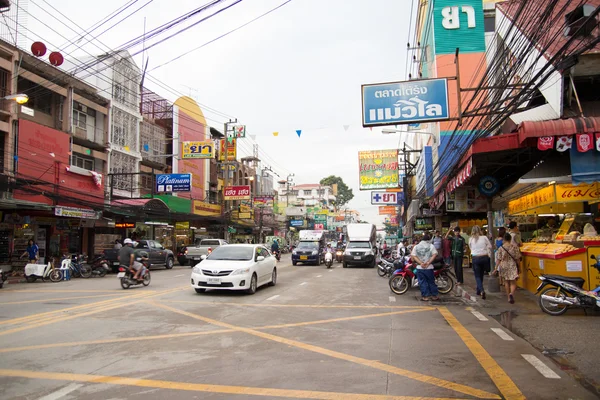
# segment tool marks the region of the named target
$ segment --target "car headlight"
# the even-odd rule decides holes
[[[351,255],[351,252],[348,250],[343,253],[345,255]]]
[[[312,255],[317,255],[318,253],[318,251],[317,250],[313,250],[312,253]]]
[[[297,254],[296,250],[293,250],[292,253],[293,255],[297,255]]]
[[[233,272],[231,275],[237,275],[246,274],[250,272],[250,268],[242,268]]]
[[[193,272],[194,273],[201,274],[201,269],[199,267],[195,266],[195,268],[194,266],[192,270]]]
[[[365,255],[374,255],[374,252],[371,250],[369,250],[365,252]]]

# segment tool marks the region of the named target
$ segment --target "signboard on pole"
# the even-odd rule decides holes
[[[162,193],[165,192],[190,192],[192,185],[192,174],[156,174],[156,192]]]
[[[395,205],[399,204],[399,197],[400,197],[398,192],[376,191],[371,191],[371,205]]]
[[[407,124],[413,124],[417,122],[429,122],[446,120],[450,119],[447,79],[416,80],[362,85],[362,119],[364,127]]]
[[[244,185],[242,186],[231,186],[225,187],[223,192],[225,200],[242,200],[251,198],[250,187],[249,185]]]
[[[398,149],[391,150],[359,151],[359,190],[383,189],[390,188],[394,188],[398,187]]]
[[[273,207],[274,203],[274,196],[254,196],[254,206],[257,207]]]
[[[219,148],[219,161],[225,161],[225,149],[227,146],[227,161],[235,161],[237,156],[236,148],[236,139],[221,139],[219,142],[220,147]],[[229,140],[229,143],[225,144],[226,140]]]
[[[183,159],[210,159],[214,157],[214,143],[211,141],[183,141],[182,144],[182,150],[181,154]]]
[[[396,207],[394,206],[379,206],[379,215],[396,215],[398,212]]]
[[[238,138],[245,138],[246,136],[246,126],[244,125],[234,125],[233,128],[233,133],[232,133],[228,135],[232,135],[229,137]]]

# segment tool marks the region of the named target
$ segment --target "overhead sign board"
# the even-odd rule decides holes
[[[214,157],[214,150],[215,144],[211,141],[183,141],[182,144],[182,150],[181,154],[183,159],[210,159]]]
[[[359,190],[383,189],[390,188],[398,188],[398,149],[390,149],[392,150],[359,151]]]
[[[244,185],[242,186],[229,186],[224,188],[224,200],[239,200],[250,199],[251,195],[250,190],[250,185]]]
[[[254,199],[254,206],[257,207],[273,207],[274,203],[274,196],[255,196]]]
[[[165,192],[190,192],[192,185],[192,174],[156,174],[156,192],[160,193]]]
[[[225,161],[225,151],[227,148],[227,161],[235,161],[237,156],[236,148],[237,144],[236,139],[221,139],[219,142],[219,161]]]
[[[75,218],[88,219],[99,219],[101,215],[101,212],[97,212],[93,210],[89,209],[84,209],[72,207],[68,207],[57,206],[55,209],[55,215],[58,216]]]
[[[417,122],[429,122],[446,120],[450,119],[447,79],[432,79],[428,80],[418,80],[362,85],[362,119],[364,127],[407,124],[413,124]]]
[[[293,219],[291,220],[290,221],[290,226],[295,227],[300,227],[304,225],[304,219]]]
[[[371,205],[395,205],[399,204],[400,197],[398,192],[376,191],[371,191]]]

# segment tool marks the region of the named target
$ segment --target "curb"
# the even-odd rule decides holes
[[[455,296],[457,297],[461,297],[471,302],[472,302],[476,303],[477,301],[476,296],[471,296],[468,292],[464,290],[464,286],[456,286],[454,290],[456,294]]]

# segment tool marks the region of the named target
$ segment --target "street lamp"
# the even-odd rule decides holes
[[[12,94],[14,95],[9,95],[2,98],[2,100],[13,100],[17,103],[21,105],[27,103],[29,99],[28,95],[26,94]]]
[[[407,131],[395,129],[383,129],[382,132],[383,134],[404,133],[410,133],[421,134],[430,135],[432,138],[435,145],[437,142],[436,136],[431,132],[423,131]]]

